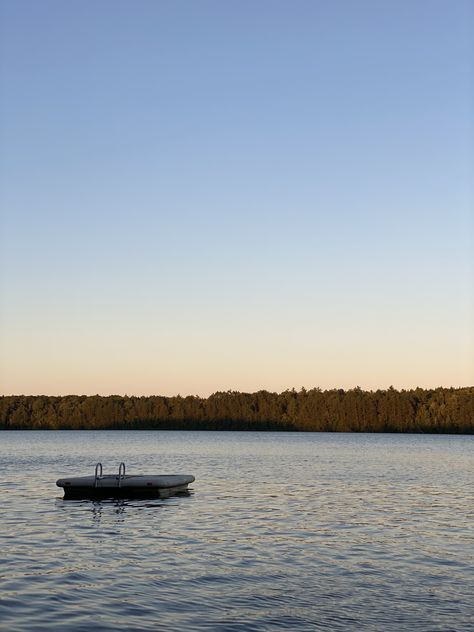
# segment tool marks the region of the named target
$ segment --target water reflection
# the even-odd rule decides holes
[[[104,507],[107,512],[107,510],[112,511],[112,513],[115,517],[117,522],[122,522],[125,518],[125,514],[127,506],[126,502],[122,500],[118,500],[105,504],[104,502],[96,501],[92,501],[90,510],[93,522],[98,525],[101,523],[103,515]]]
[[[103,500],[85,499],[80,500],[74,499],[56,499],[55,506],[57,510],[71,513],[71,518],[75,520],[77,512],[86,512],[91,516],[93,525],[99,526],[104,519],[109,522],[112,517],[116,523],[123,522],[128,518],[135,520],[134,513],[146,510],[154,510],[178,507],[179,499],[186,498],[191,498],[195,493],[191,490],[187,490],[176,493],[169,497],[160,499],[101,499]]]

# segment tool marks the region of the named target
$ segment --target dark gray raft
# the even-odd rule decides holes
[[[102,474],[102,463],[97,463],[94,476],[71,477],[63,478],[56,480],[56,486],[63,488],[65,499],[73,499],[128,498],[162,498],[187,493],[188,485],[195,480],[194,476],[185,474],[179,475],[125,475],[125,464],[121,462],[118,474]]]

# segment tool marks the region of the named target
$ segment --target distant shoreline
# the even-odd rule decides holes
[[[260,430],[255,428],[249,429],[212,429],[178,428],[174,429],[170,428],[118,428],[110,427],[108,428],[19,428],[15,429],[9,428],[0,428],[0,433],[16,433],[37,432],[46,433],[59,432],[63,433],[72,432],[95,432],[99,433],[114,432],[184,432],[213,432],[217,433],[222,432],[255,433],[262,432],[267,433],[290,434],[347,434],[407,435],[448,436],[458,437],[461,436],[474,436],[474,431],[461,432],[419,431],[336,431],[314,430],[285,430],[281,429],[271,430]]]
[[[457,434],[474,434],[474,387],[452,388],[439,387],[435,389],[387,390],[367,391],[357,388],[349,390],[335,389],[323,391],[319,389],[287,390],[281,393],[262,391],[254,393],[243,393],[235,391],[217,392],[207,398],[195,396],[176,397],[154,396],[32,396],[0,396],[0,430],[158,430],[338,432]]]

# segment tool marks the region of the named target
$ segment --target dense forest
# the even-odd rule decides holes
[[[109,396],[0,396],[0,430],[39,429],[51,430],[64,429],[178,429],[201,430],[273,430],[296,431],[376,432],[474,433],[474,387],[402,390],[398,391],[391,387],[387,390],[367,391],[357,388],[346,391],[313,389],[289,390],[279,393],[268,392],[244,393],[234,391],[218,392],[206,398],[195,396],[151,396],[147,397]]]

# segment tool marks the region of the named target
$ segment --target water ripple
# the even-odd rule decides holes
[[[0,629],[10,632],[50,631],[177,630],[240,632],[275,630],[368,630],[466,631],[473,629],[474,578],[473,437],[251,433],[139,432],[5,432],[1,434],[0,457],[2,508],[0,521]],[[63,501],[53,481],[62,475],[87,472],[99,459],[113,467],[125,459],[129,471],[191,471],[197,477],[190,495],[154,501]]]

